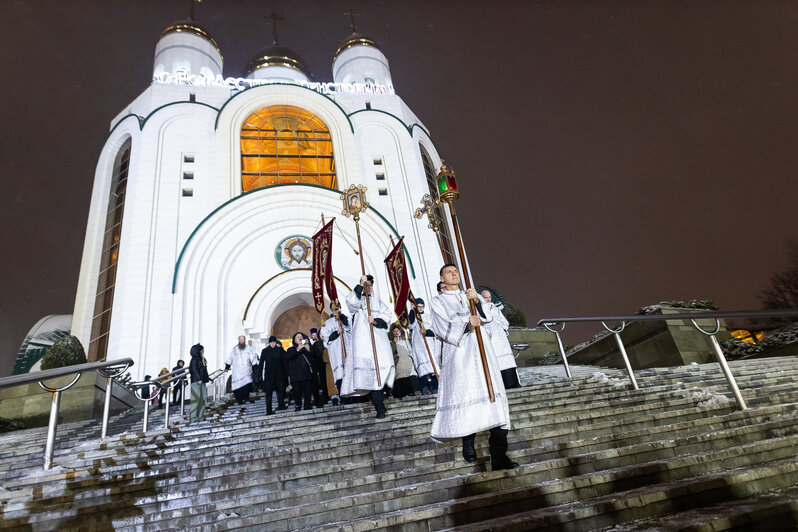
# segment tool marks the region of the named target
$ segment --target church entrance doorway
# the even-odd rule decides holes
[[[313,305],[300,305],[288,309],[276,318],[272,327],[272,334],[278,338],[285,348],[290,347],[292,336],[297,332],[302,332],[309,336],[309,332],[311,328],[321,329],[320,316]]]

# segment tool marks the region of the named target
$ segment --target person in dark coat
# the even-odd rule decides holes
[[[298,332],[293,337],[292,342],[292,346],[288,349],[287,354],[289,361],[289,375],[295,403],[295,410],[298,411],[304,406],[305,411],[312,409],[311,400],[311,392],[313,373],[310,358],[310,347],[308,338],[303,332]]]
[[[179,380],[175,380],[173,383],[174,392],[173,390],[173,400],[172,405],[179,405],[183,391],[183,383],[188,384],[188,380],[184,378]],[[179,359],[176,366],[172,368],[172,372],[177,371],[184,368],[185,362],[181,359]]]
[[[310,328],[310,340],[311,344],[310,353],[310,359],[313,373],[312,388],[312,395],[313,401],[316,407],[322,407],[329,399],[326,374],[326,369],[327,365],[324,360],[324,345],[320,337],[316,328]]]
[[[206,384],[210,381],[207,369],[207,364],[204,356],[204,347],[200,344],[195,344],[190,351],[191,359],[189,365],[189,374],[191,385],[191,389],[190,412],[189,421],[192,422],[200,421],[204,419],[205,402],[207,397],[207,388]]]
[[[267,411],[267,415],[273,414],[272,405],[272,398],[273,392],[276,392],[278,405],[276,410],[285,410],[285,387],[284,383],[287,375],[286,358],[285,351],[274,336],[270,336],[268,345],[261,351],[258,374],[261,376],[264,388]]]
[[[140,393],[142,399],[148,399],[151,397],[150,386],[151,385],[147,385],[140,388],[141,392]],[[148,381],[151,379],[151,375],[145,375],[144,377],[144,381]]]

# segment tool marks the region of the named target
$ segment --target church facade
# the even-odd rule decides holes
[[[357,283],[361,272],[354,222],[342,216],[341,191],[354,184],[366,186],[370,207],[360,222],[365,270],[376,277],[376,293],[388,303],[391,294],[383,261],[393,242],[404,235],[413,292],[420,297],[432,297],[444,257],[456,263],[451,241],[451,227],[447,215],[440,240],[414,212],[423,196],[435,189],[435,175],[442,162],[428,131],[395,91],[386,57],[374,41],[355,32],[342,43],[334,57],[332,82],[314,82],[300,57],[276,43],[259,51],[242,77],[224,77],[221,51],[207,30],[188,19],[165,28],[156,47],[152,83],[114,119],[97,163],[71,331],[85,345],[89,361],[129,356],[136,361],[131,373],[139,378],[187,358],[191,344],[203,343],[210,368],[219,368],[238,335],[245,335],[258,349],[276,328],[291,330],[312,306],[311,285],[312,236],[321,226],[321,219],[335,218],[333,268],[341,298]]]

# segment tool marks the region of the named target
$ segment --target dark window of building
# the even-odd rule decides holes
[[[382,196],[387,196],[388,194],[388,190],[385,188],[380,188],[379,191],[379,195]]]
[[[184,163],[194,163],[195,161],[195,157],[192,155],[184,155],[183,159]]]
[[[191,102],[195,102],[196,100],[196,94],[194,93],[190,93],[189,97],[189,101]]]
[[[379,180],[385,180],[385,174],[383,173],[377,173],[376,175],[376,179]]]
[[[182,192],[182,196],[185,197],[192,197],[193,195],[193,189],[183,189]]]
[[[192,171],[184,171],[183,174],[183,179],[189,180],[193,180],[194,178],[194,172]]]
[[[105,360],[107,351],[118,259],[119,255],[123,216],[129,165],[131,142],[129,138],[119,151],[114,164],[112,175],[100,264],[90,340],[88,348],[88,361],[98,361]]]

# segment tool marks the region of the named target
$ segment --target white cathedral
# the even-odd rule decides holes
[[[360,221],[365,269],[376,277],[376,294],[388,303],[391,296],[383,261],[395,240],[404,235],[412,289],[418,297],[432,297],[444,255],[452,263],[451,224],[445,212],[441,241],[414,212],[423,196],[436,189],[435,175],[442,162],[428,131],[395,91],[386,57],[374,40],[355,32],[340,45],[332,60],[333,82],[315,82],[298,54],[277,44],[264,48],[253,58],[243,77],[224,77],[221,50],[209,33],[191,19],[172,24],[163,31],[156,46],[152,83],[114,119],[97,163],[71,331],[85,346],[89,360],[132,357],[134,379],[173,366],[178,358],[187,359],[191,344],[203,343],[210,369],[219,368],[240,334],[259,349],[278,324],[295,321],[311,311],[311,237],[321,226],[321,217],[335,218],[333,269],[341,299],[358,282],[361,272],[353,221],[342,216],[341,191],[353,184],[366,185],[370,207]]]

